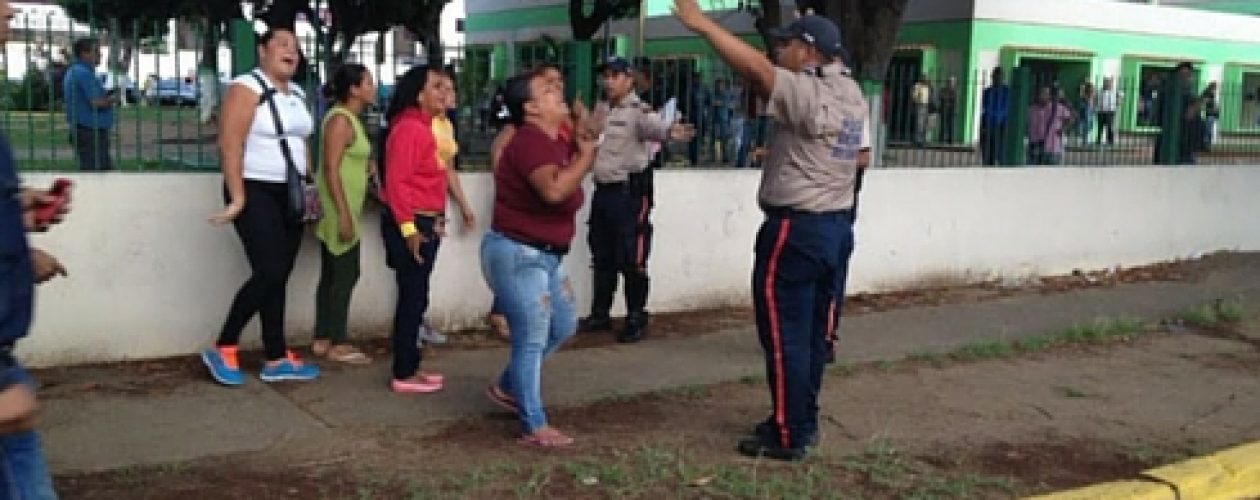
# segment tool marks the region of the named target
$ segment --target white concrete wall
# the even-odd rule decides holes
[[[947,278],[1038,274],[1146,263],[1225,249],[1260,250],[1260,232],[1254,186],[1260,185],[1260,167],[1204,168],[904,169],[875,171],[867,179],[850,291],[882,290]],[[71,275],[39,288],[36,330],[19,347],[24,358],[38,365],[191,353],[213,342],[235,290],[247,276],[247,265],[233,230],[208,226],[205,218],[220,206],[220,181],[217,175],[167,174],[108,174],[76,177],[75,211],[63,226],[33,241],[63,259]],[[672,171],[659,174],[651,310],[660,312],[748,302],[753,237],[762,217],[754,200],[758,171]],[[485,313],[491,299],[479,271],[479,234],[457,234],[443,243],[438,259],[430,320],[447,327],[475,325]],[[375,218],[365,224],[364,273],[351,306],[355,334],[386,334],[394,302],[393,279],[384,266]],[[308,239],[289,288],[288,326],[294,339],[309,339],[318,256],[313,237]],[[584,224],[580,224],[573,252],[567,260],[584,311],[590,290]],[[467,174],[464,182],[484,227],[488,219],[490,180],[485,174]],[[51,175],[29,175],[28,184],[47,185]],[[256,345],[258,333],[252,325],[243,337]]]

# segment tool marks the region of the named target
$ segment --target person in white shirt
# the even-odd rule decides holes
[[[1115,118],[1122,93],[1116,89],[1113,77],[1105,77],[1101,91],[1097,94],[1097,113],[1098,125],[1095,145],[1101,145],[1105,133],[1108,146],[1114,145],[1115,139]]]
[[[289,170],[307,179],[310,175],[307,139],[315,128],[303,91],[293,80],[300,57],[298,39],[291,28],[273,28],[259,38],[259,67],[236,78],[226,93],[220,125],[219,142],[224,180],[225,209],[210,218],[215,225],[232,224],[242,242],[252,273],[235,297],[215,346],[202,352],[202,358],[216,382],[229,386],[244,385],[244,377],[237,359],[237,347],[243,329],[255,314],[259,315],[266,361],[259,377],[264,381],[311,380],[319,376],[319,366],[301,361],[285,344],[284,321],[287,282],[297,257],[304,229],[302,218],[290,203]]]

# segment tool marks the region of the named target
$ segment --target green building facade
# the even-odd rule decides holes
[[[993,68],[1029,68],[1037,84],[1059,84],[1073,99],[1083,81],[1099,85],[1109,77],[1122,92],[1117,120],[1121,133],[1143,134],[1153,131],[1143,113],[1144,103],[1160,79],[1180,61],[1194,62],[1200,91],[1215,81],[1221,113],[1219,128],[1221,134],[1260,134],[1260,2],[1201,0],[1180,7],[1180,0],[910,0],[891,65],[885,101],[893,113],[914,80],[921,74],[937,85],[953,77],[960,87],[955,136],[972,143],[977,139],[980,97]],[[483,65],[483,72],[495,81],[538,60],[564,61],[571,66],[578,56],[597,60],[606,54],[650,57],[655,61],[674,61],[676,71],[697,71],[710,81],[726,71],[704,42],[687,32],[670,14],[671,0],[645,0],[638,18],[611,21],[586,51],[571,41],[567,0],[467,0],[466,32],[470,63]],[[701,0],[701,4],[729,28],[757,44],[753,13],[760,6],[757,0]]]

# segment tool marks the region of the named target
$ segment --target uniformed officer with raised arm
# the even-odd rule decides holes
[[[738,443],[741,454],[788,460],[800,460],[818,440],[818,396],[829,350],[828,332],[835,327],[853,242],[852,230],[856,180],[859,164],[867,161],[869,137],[868,108],[862,92],[838,57],[842,49],[839,29],[831,20],[813,15],[800,18],[775,33],[777,68],[764,54],[737,38],[703,13],[694,0],[674,0],[677,17],[688,28],[705,38],[733,70],[753,83],[750,90],[768,98],[767,115],[775,122],[758,198],[766,217],[756,240],[753,291],[758,333],[764,350],[773,409],[769,419],[756,426],[753,436]]]

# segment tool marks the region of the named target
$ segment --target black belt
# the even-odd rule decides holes
[[[790,207],[782,207],[765,204],[761,204],[761,208],[766,215],[771,216],[783,217],[806,216],[822,216],[845,215],[852,215],[852,209],[846,209],[827,211],[810,211],[797,209]]]
[[[560,256],[568,255],[569,247],[544,243],[525,241],[504,235],[509,239],[519,244],[533,248],[542,252]]]
[[[604,183],[596,182],[596,190],[605,190],[626,189],[628,186],[628,182],[624,181],[620,182],[612,182]]]

